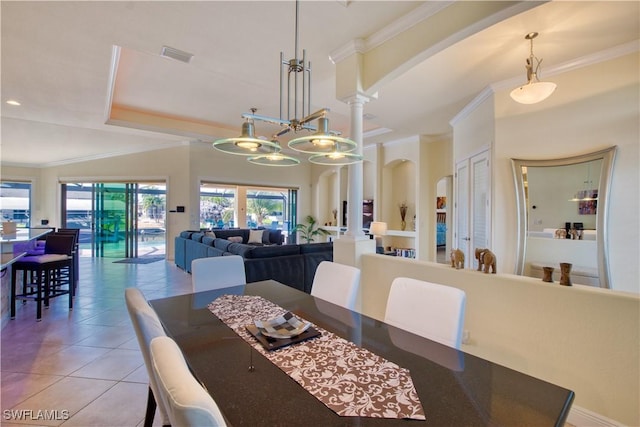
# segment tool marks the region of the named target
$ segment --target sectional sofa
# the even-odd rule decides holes
[[[282,245],[282,235],[280,230],[264,230],[230,229],[210,232],[198,230],[189,230],[181,232],[175,239],[175,262],[178,267],[190,273],[191,269],[191,262],[195,259],[214,256],[239,255],[244,259],[247,282],[251,282],[272,279],[305,292],[310,293],[314,275],[319,262],[326,260],[333,261],[333,246],[332,242],[324,243],[292,244]]]

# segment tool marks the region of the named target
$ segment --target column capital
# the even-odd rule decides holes
[[[350,105],[353,104],[361,104],[363,105],[373,99],[377,99],[377,92],[373,95],[368,95],[362,92],[359,92],[342,98],[340,100],[345,103]]]

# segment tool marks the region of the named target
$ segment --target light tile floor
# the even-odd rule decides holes
[[[42,322],[35,322],[35,302],[18,303],[16,319],[8,321],[1,333],[0,349],[1,409],[0,425],[8,427],[21,425],[42,426],[143,426],[148,386],[148,377],[124,301],[124,288],[138,286],[148,300],[190,292],[192,277],[169,262],[161,261],[148,264],[131,264],[113,263],[113,259],[95,259],[82,257],[80,261],[80,281],[72,312],[68,310],[68,298],[64,296],[51,300],[50,308],[43,311]],[[161,425],[160,416],[155,416],[154,425]]]

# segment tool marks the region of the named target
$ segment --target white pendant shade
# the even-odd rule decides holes
[[[525,39],[530,41],[530,56],[526,59],[527,83],[511,91],[510,95],[512,99],[521,104],[534,104],[542,101],[549,97],[555,91],[557,84],[550,82],[540,82],[538,78],[538,74],[542,60],[537,58],[533,52],[533,41],[538,35],[537,31],[526,34]]]
[[[531,82],[514,89],[510,94],[511,98],[522,104],[534,104],[542,101],[549,97],[555,90],[557,86],[555,83],[549,82]]]

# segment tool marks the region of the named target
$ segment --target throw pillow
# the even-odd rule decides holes
[[[265,245],[269,245],[271,244],[270,237],[270,231],[267,229],[265,229],[263,233],[262,239],[262,243]]]
[[[215,233],[212,231],[206,231],[205,234],[207,236],[215,239],[216,237]]]
[[[228,240],[235,243],[242,243],[243,241],[243,240],[242,236],[231,236],[226,239]]]
[[[250,230],[250,233],[248,242],[249,244],[254,243],[262,244],[263,242],[262,237],[264,233],[264,230]]]

